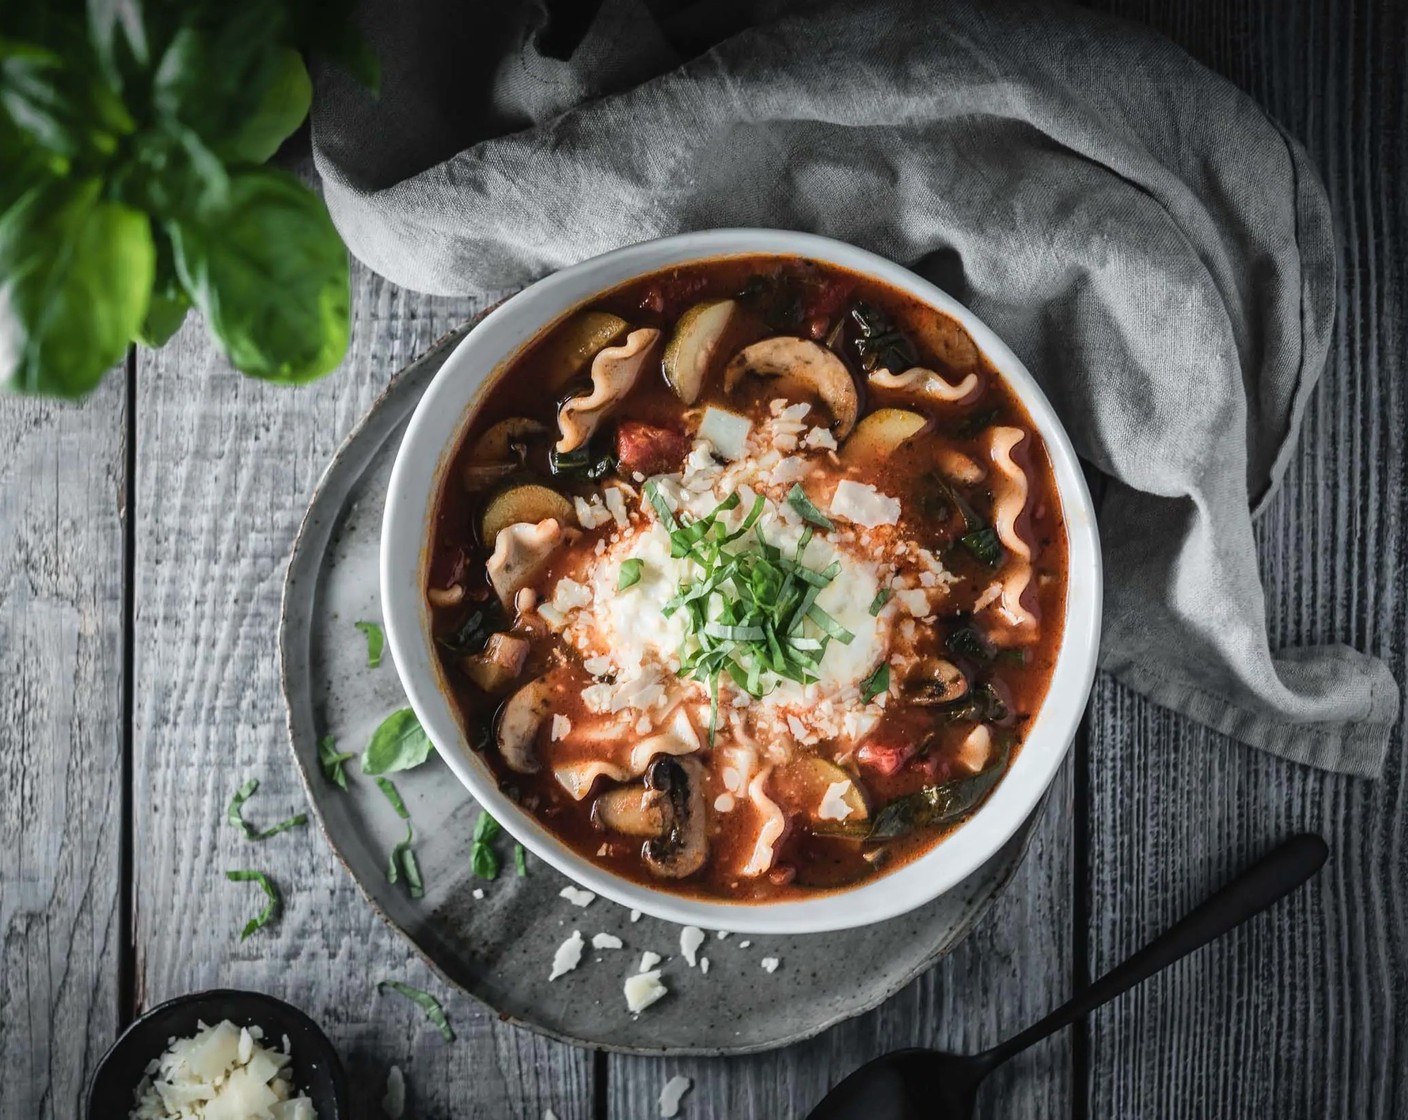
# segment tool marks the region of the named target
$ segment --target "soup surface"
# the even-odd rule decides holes
[[[753,256],[696,263],[643,278],[607,293],[554,324],[499,372],[476,406],[441,493],[425,580],[444,676],[472,742],[509,795],[582,856],[626,877],[675,891],[731,901],[771,901],[856,885],[926,851],[979,805],[1006,772],[1045,693],[1060,643],[1066,581],[1066,537],[1046,450],[1025,412],[958,323],[906,295],[856,274],[793,257]]]

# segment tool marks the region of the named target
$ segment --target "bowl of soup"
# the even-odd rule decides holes
[[[714,230],[632,245],[552,274],[505,302],[472,329],[438,372],[410,421],[390,481],[382,534],[382,605],[392,652],[411,705],[445,761],[481,805],[530,850],[584,886],[625,905],[677,923],[762,933],[833,930],[891,918],[950,890],[990,858],[1037,807],[1072,739],[1093,680],[1100,616],[1100,565],[1093,509],[1074,452],[1048,401],[1016,356],[962,305],[904,268],[848,244],[781,230]]]

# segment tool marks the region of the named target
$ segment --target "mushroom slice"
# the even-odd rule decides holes
[[[703,866],[708,857],[708,846],[703,788],[705,777],[703,766],[692,757],[664,757],[654,760],[646,774],[647,791],[656,794],[663,821],[661,832],[645,842],[642,848],[642,859],[653,874],[663,878],[680,879],[693,874]]]
[[[569,398],[558,410],[559,439],[554,448],[559,455],[567,454],[585,445],[603,417],[633,388],[653,352],[662,333],[657,329],[644,328],[630,332],[622,345],[605,347],[592,360],[591,375],[592,387],[591,392]]]
[[[470,458],[474,463],[506,463],[514,458],[514,445],[526,443],[531,437],[545,435],[549,429],[542,422],[526,417],[509,417],[494,424],[484,432],[474,444]]]
[[[846,438],[855,426],[859,406],[858,395],[849,370],[835,353],[813,341],[781,335],[755,343],[736,354],[725,369],[724,382],[726,392],[732,392],[743,376],[750,373],[764,378],[778,378],[807,388],[827,406],[834,419],[833,429],[837,438]]]
[[[869,374],[869,383],[877,387],[887,389],[907,390],[944,403],[957,403],[969,397],[978,387],[979,379],[977,373],[969,372],[958,384],[952,384],[932,370],[916,366],[898,375],[886,369],[877,369]]]
[[[510,697],[499,713],[496,730],[496,744],[501,756],[509,767],[518,773],[529,774],[537,772],[541,766],[536,750],[536,740],[540,727],[550,712],[552,692],[546,678],[538,678],[521,688]]]
[[[565,544],[566,535],[561,524],[556,519],[550,518],[539,522],[508,525],[496,534],[494,551],[486,565],[489,579],[505,610],[509,609],[518,590],[531,584],[543,574],[555,553]]]
[[[904,443],[926,427],[928,420],[918,413],[898,408],[882,408],[866,415],[859,423],[840,451],[841,462],[850,464],[886,458],[891,455]]]
[[[659,792],[648,788],[643,783],[614,787],[598,796],[592,806],[592,822],[601,829],[625,835],[644,837],[659,837],[664,831],[664,813],[660,803],[662,796]]]
[[[576,518],[573,504],[565,496],[545,486],[534,484],[524,484],[510,487],[490,500],[481,519],[481,536],[484,541],[496,541],[500,532],[508,526],[523,523],[537,524],[547,519],[553,519],[563,526],[574,525]]]
[[[664,351],[662,365],[666,382],[684,404],[693,405],[698,398],[704,381],[719,356],[719,351],[739,306],[734,300],[725,299],[693,305],[681,316]]]
[[[968,696],[971,687],[965,675],[955,664],[943,658],[923,658],[908,675],[904,683],[904,699],[909,703],[921,706],[934,706],[945,707],[960,702]]]

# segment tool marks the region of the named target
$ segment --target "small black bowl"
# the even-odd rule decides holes
[[[264,1043],[281,1049],[284,1035],[290,1040],[294,1086],[311,1099],[318,1120],[348,1120],[350,1115],[345,1071],[334,1048],[317,1024],[303,1012],[275,998],[259,993],[234,990],[210,990],[176,998],[150,1009],[127,1028],[101,1060],[88,1092],[87,1120],[126,1120],[134,1104],[133,1095],[150,1061],[165,1051],[171,1038],[191,1037],[198,1029],[198,1020],[212,1026],[226,1019],[240,1027],[258,1025],[265,1033]]]

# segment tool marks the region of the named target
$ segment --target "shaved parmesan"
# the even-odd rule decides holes
[[[850,779],[830,783],[823,797],[817,813],[818,819],[827,820],[844,821],[854,811],[851,805],[845,800],[846,796],[854,788]]]
[[[555,742],[563,739],[570,733],[572,726],[571,720],[566,716],[559,713],[554,713],[551,725],[551,740]]]
[[[743,458],[747,450],[747,440],[752,424],[746,417],[724,409],[709,406],[705,411],[697,433],[699,439],[706,440],[721,457],[728,460],[737,460]]]
[[[646,973],[655,967],[662,959],[659,954],[649,951],[645,951],[642,956],[638,972]]]
[[[585,907],[591,904],[597,896],[594,892],[581,888],[569,885],[561,889],[559,896],[566,899],[575,906]]]
[[[592,938],[591,943],[593,948],[598,949],[621,949],[623,945],[622,939],[614,935],[602,932],[595,934]]]
[[[670,1120],[678,1115],[679,1105],[683,1096],[692,1086],[692,1079],[682,1076],[674,1076],[664,1085],[659,1098],[659,1115],[665,1120]]]
[[[552,981],[575,969],[580,963],[585,945],[579,930],[574,930],[571,936],[558,947],[554,955],[549,981]]]
[[[878,493],[874,485],[859,483],[846,478],[838,484],[831,500],[830,509],[831,514],[869,528],[897,524],[901,508],[897,499]]]
[[[668,989],[660,980],[660,970],[632,974],[626,978],[623,988],[629,1012],[638,1013],[649,1007],[668,994]]]
[[[302,1095],[293,1096],[287,1040],[284,1052],[262,1046],[263,1032],[259,1027],[239,1028],[227,1020],[211,1027],[200,1022],[198,1032],[189,1038],[172,1039],[166,1050],[149,1064],[135,1095],[136,1104],[128,1116],[131,1120],[316,1120],[311,1101]]]
[[[680,936],[681,951],[687,962],[692,968],[696,963],[696,955],[699,948],[705,940],[705,933],[698,927],[690,925],[682,928]]]
[[[776,972],[780,964],[780,960],[775,957],[766,957],[761,960],[760,964],[764,971],[770,974]]]

